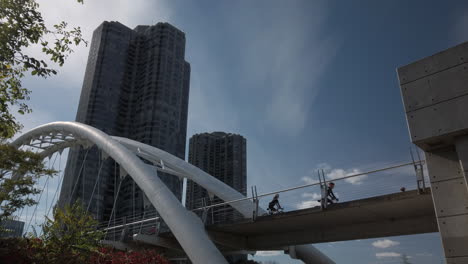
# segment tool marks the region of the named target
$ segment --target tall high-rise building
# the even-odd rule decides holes
[[[221,132],[208,133],[196,134],[190,138],[189,147],[189,162],[213,176],[245,195],[246,195],[246,183],[247,179],[246,172],[246,139],[240,135]],[[192,209],[199,208],[206,205],[222,202],[218,197],[211,197],[207,190],[192,181],[188,180],[187,189],[186,205],[188,209]],[[235,209],[228,205],[213,208],[207,215],[207,219],[208,223],[227,223],[243,218]]]
[[[184,160],[186,137],[189,92],[190,66],[185,60],[185,34],[168,23],[161,23],[151,26],[138,26],[133,30],[117,22],[104,22],[94,31],[92,40],[80,100],[76,120],[99,129],[110,135],[125,137],[162,149]],[[90,210],[100,221],[109,219],[120,181],[119,168],[111,159],[105,160],[96,148],[85,149],[81,147],[70,150],[60,200],[62,204],[79,199],[85,204],[90,206]],[[142,192],[130,177],[123,179],[118,197],[114,217],[129,216],[142,213],[145,203]],[[182,183],[178,178],[160,173],[159,175],[176,196],[181,200]]]
[[[225,183],[246,196],[246,183],[247,179],[246,168],[246,139],[240,135],[221,132],[196,134],[190,138],[189,147],[189,162]],[[224,202],[216,196],[210,195],[207,190],[190,180],[187,181],[187,188],[186,205],[188,209],[194,209],[209,205]],[[212,208],[204,214],[205,220],[208,224],[216,224],[227,223],[242,219],[244,217],[229,205],[225,205]],[[230,255],[225,257],[229,263],[236,263],[247,260],[247,255]]]

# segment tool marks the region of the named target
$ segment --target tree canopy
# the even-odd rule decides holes
[[[23,126],[15,119],[15,114],[27,114],[33,110],[26,103],[30,98],[31,90],[22,84],[22,79],[27,75],[33,75],[42,78],[57,74],[57,70],[46,63],[50,61],[55,66],[62,66],[70,53],[73,52],[73,47],[87,42],[83,39],[80,27],[69,28],[66,22],[59,23],[50,28],[46,25],[36,0],[0,0],[0,211],[0,221],[14,213],[17,209],[34,204],[34,200],[27,198],[29,194],[35,194],[40,191],[34,187],[38,177],[46,175],[52,175],[54,171],[46,168],[40,156],[32,152],[14,148],[6,144]],[[28,54],[28,47],[39,46],[42,53],[38,55]],[[25,174],[23,178],[16,179],[11,178],[13,174]],[[82,4],[82,0],[76,0]]]
[[[50,176],[54,175],[55,171],[46,167],[39,155],[30,151],[19,150],[12,146],[5,144],[0,144],[0,222],[9,217],[19,208],[32,205],[36,203],[36,201],[28,197],[29,194],[37,194],[41,191],[34,186],[37,179],[42,176]],[[12,177],[14,174],[23,176],[16,179]]]
[[[86,263],[92,255],[98,252],[99,242],[103,237],[103,233],[96,230],[98,223],[82,206],[81,201],[77,201],[72,205],[67,205],[62,209],[57,207],[54,209],[53,218],[47,218],[42,227],[43,233],[40,238],[42,242],[40,245],[45,249],[40,251],[46,254],[41,258],[49,260],[47,263]]]
[[[32,110],[26,103],[30,98],[31,91],[22,85],[21,79],[27,74],[35,75],[45,78],[51,75],[57,74],[57,71],[49,66],[43,59],[37,58],[26,53],[25,49],[34,45],[39,45],[42,49],[42,53],[52,62],[62,67],[68,55],[73,51],[72,46],[87,42],[83,39],[80,27],[68,29],[68,25],[65,21],[55,25],[51,28],[47,27],[41,14],[38,9],[40,5],[34,0],[0,0],[0,122],[0,136],[4,138],[10,138],[21,129],[21,125],[15,118],[13,114],[13,109],[17,108],[16,113],[21,114],[30,113]],[[52,35],[53,43],[47,41]]]

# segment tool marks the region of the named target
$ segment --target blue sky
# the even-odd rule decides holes
[[[152,24],[162,21],[168,21],[186,33],[186,59],[191,65],[192,71],[189,107],[188,136],[201,132],[222,131],[239,133],[248,139],[248,186],[256,185],[260,193],[302,184],[314,179],[316,168],[325,168],[330,178],[408,161],[410,143],[396,73],[396,68],[468,40],[468,4],[463,1],[249,1],[141,1],[86,1],[83,6],[70,1],[41,0],[41,8],[47,21],[51,23],[67,20],[73,25],[81,25],[85,38],[90,39],[93,30],[104,20],[116,20],[132,28],[140,24]],[[24,84],[33,90],[31,104],[35,113],[19,119],[25,124],[25,130],[44,123],[61,120],[74,120],[89,48],[79,47],[57,76],[42,80],[27,77]],[[442,249],[438,234],[419,235],[322,244],[317,246],[338,263],[399,263],[398,253],[409,255],[413,263],[442,263]],[[380,186],[377,182],[367,184],[372,176],[363,177],[360,182],[345,182],[337,187],[337,192],[346,200],[392,192],[413,182],[411,171],[402,170],[385,180]],[[296,194],[285,201],[286,209],[294,210],[315,193],[311,190]],[[277,256],[278,252],[262,253],[255,260],[275,260],[281,263],[296,263],[286,256]],[[375,244],[389,247],[378,247],[371,244],[379,240],[384,242]],[[38,55],[37,50],[32,47],[31,52]]]

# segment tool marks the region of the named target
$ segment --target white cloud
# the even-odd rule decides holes
[[[401,254],[400,253],[392,252],[380,252],[382,253],[377,253],[375,254],[377,258],[381,258],[394,257],[401,257]]]
[[[283,251],[257,251],[255,255],[258,256],[265,257],[278,256],[283,254]]]
[[[267,102],[264,106],[263,116],[266,126],[288,136],[296,136],[302,132],[308,119],[311,108],[320,88],[320,80],[335,57],[339,46],[338,38],[329,32],[323,30],[327,17],[328,10],[324,4],[316,3],[306,12],[313,12],[306,15],[290,6],[282,5],[267,9],[264,17],[271,17],[267,24],[263,24],[263,19],[258,20],[258,12],[246,18],[251,22],[249,27],[255,30],[247,29],[245,34],[246,46],[244,64],[244,75],[248,84],[254,87],[264,87],[262,91]],[[246,17],[243,13],[243,21]]]
[[[81,27],[84,38],[90,42],[94,29],[105,20],[110,21],[118,21],[127,26],[132,28],[140,24],[153,24],[160,21],[167,21],[173,13],[164,0],[155,1],[138,0],[130,1],[126,1],[122,0],[118,1],[113,0],[85,1],[83,5],[79,4],[75,1],[61,1],[39,0],[40,5],[39,9],[42,13],[45,23],[50,27],[63,21],[67,21],[70,27]],[[70,81],[82,83],[89,47],[82,46],[74,48],[75,52],[69,56],[63,67],[58,69],[60,73],[60,78]],[[34,56],[42,55],[39,45],[29,49]]]
[[[342,169],[333,169],[327,173],[326,172],[326,177],[331,180],[342,178],[344,177],[362,173],[362,171],[356,168],[351,168],[353,169],[346,169],[348,170]],[[362,182],[366,177],[367,179],[367,175],[360,175],[362,176],[358,176],[345,179],[345,181],[354,185],[358,185],[363,183]]]
[[[316,168],[309,171],[308,175],[317,175],[317,171],[322,170],[324,171],[325,175],[328,180],[333,180],[353,175],[362,173],[361,169],[354,168],[346,169],[336,168],[332,168],[329,164],[325,163],[321,163],[316,166]],[[349,178],[343,180],[351,184],[356,185],[362,184],[363,180],[367,178],[366,174],[358,176]],[[314,179],[318,176],[305,176],[300,180],[307,184],[313,184],[319,181]]]
[[[18,137],[23,133],[28,131],[38,126],[48,123],[56,121],[58,121],[53,113],[34,107],[33,112],[29,114],[21,115],[17,114],[15,116],[18,122],[20,122],[23,126],[22,132],[15,135],[14,139]],[[11,112],[16,112],[16,109],[12,109],[13,111]]]
[[[189,135],[197,133],[216,131],[223,131],[235,133],[239,133],[238,128],[240,127],[237,112],[229,106],[229,98],[218,87],[222,86],[222,81],[214,74],[210,71],[201,73],[196,69],[192,69],[191,79],[189,111],[188,113],[189,119],[188,127]],[[208,64],[200,66],[205,69],[210,67]]]
[[[312,178],[312,177],[305,176],[301,178],[301,182],[302,181],[306,184],[314,184],[319,183],[319,181]]]
[[[297,204],[296,203],[296,208],[299,209],[303,209],[310,208],[318,206],[320,206],[320,202],[319,202],[316,200],[311,200],[309,201],[303,201]]]
[[[309,198],[313,199],[317,200],[315,199],[319,199],[321,198],[320,194],[316,193],[303,193],[302,196],[304,198]]]
[[[308,171],[307,176],[303,176],[300,180],[306,184],[312,184],[319,183],[318,176],[318,171],[321,170],[327,171],[331,170],[331,166],[326,163],[319,163],[315,168]]]
[[[295,205],[297,209],[302,209],[309,208],[317,206],[320,206],[320,202],[317,201],[320,199],[321,199],[321,195],[317,193],[303,193],[302,196],[304,198],[309,198],[308,200],[302,201],[298,203]]]
[[[337,51],[337,46],[335,42],[327,37],[321,38],[316,31],[313,41],[309,42],[299,35],[293,36],[286,36],[283,38],[275,36],[276,40],[280,42],[275,49],[270,50],[271,54],[277,54],[275,58],[271,75],[273,84],[270,103],[266,106],[266,116],[268,124],[278,130],[289,135],[293,136],[302,132],[305,126],[311,106],[319,90],[319,81],[333,59]],[[301,58],[300,54],[310,49],[302,45],[314,46],[314,52],[307,58]],[[275,35],[279,32],[275,31]]]
[[[388,239],[383,239],[385,240],[378,240],[372,243],[373,246],[377,248],[386,248],[399,245],[401,243],[397,241],[393,241]]]
[[[115,1],[111,0],[87,1],[82,5],[74,1],[61,1],[39,0],[39,9],[48,27],[66,20],[70,28],[81,26],[83,37],[90,42],[94,29],[105,20],[112,21],[119,21],[127,26],[132,28],[139,24],[152,24],[170,19],[172,12],[165,0],[149,1],[144,0],[126,1],[121,0]],[[25,126],[24,131],[46,122],[57,121],[54,116],[65,117],[69,120],[74,119],[74,108],[78,100],[88,57],[89,46],[80,45],[79,47],[72,46],[75,52],[70,55],[62,68],[53,64],[48,64],[53,68],[58,70],[58,75],[49,77],[45,80],[39,78],[28,76],[24,79],[24,85],[33,92],[31,99],[27,104],[33,107],[34,112],[25,116],[15,115]],[[41,45],[33,45],[23,50],[25,54],[41,59],[46,59],[41,50]],[[39,109],[46,109],[50,112],[43,111]],[[56,114],[51,114],[54,110]]]

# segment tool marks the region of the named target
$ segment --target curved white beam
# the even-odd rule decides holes
[[[196,215],[184,208],[173,194],[159,178],[155,171],[150,171],[141,160],[128,149],[118,142],[103,132],[93,127],[76,122],[55,122],[40,126],[24,134],[14,141],[12,145],[18,148],[23,145],[28,145],[31,141],[44,135],[48,135],[52,133],[70,133],[74,135],[75,139],[80,139],[92,142],[100,149],[113,158],[118,164],[124,168],[146,195],[174,234],[186,253],[193,262],[197,264],[210,264],[227,263],[223,256],[209,238],[204,229],[204,225]]]
[[[161,159],[174,175],[187,177],[225,201],[235,200],[245,198],[242,194],[198,168],[162,150],[136,141],[119,137],[111,137],[97,129],[77,122],[54,122],[36,128],[21,136],[11,144],[18,148],[23,145],[29,145],[34,140],[42,140],[47,136],[58,134],[62,134],[62,140],[42,149],[41,156],[45,158],[66,148],[76,145],[81,145],[88,147],[95,144],[103,151],[110,156],[126,170],[139,186],[142,181],[144,185],[149,182],[157,182],[153,187],[159,191],[164,190],[166,194],[154,195],[148,195],[145,188],[141,188],[145,193],[158,211],[163,219],[169,219],[167,215],[180,215],[180,212],[169,212],[163,211],[153,201],[154,199],[164,201],[167,197],[177,204],[174,210],[179,211],[181,206],[179,202],[157,176],[154,170],[149,171],[148,166],[139,160],[136,155],[159,164]],[[220,254],[208,238],[208,246],[200,251],[198,255],[194,252],[189,253],[189,249],[194,250],[193,245],[201,246],[200,242],[206,241],[206,234],[199,218],[182,208],[187,221],[170,219],[171,224],[166,220],[168,225],[192,261],[196,263],[226,263],[223,257],[219,258]],[[288,251],[293,252],[291,257],[301,259],[307,263],[320,263],[335,264],[328,257],[311,245],[303,245],[301,246],[290,246]],[[253,205],[249,200],[243,200],[230,205],[248,218],[252,217]],[[193,233],[189,232],[185,233],[178,231],[193,228],[183,225],[187,222],[193,221],[195,228]],[[137,167],[137,172],[142,171],[147,174],[142,177],[134,176],[129,168]],[[120,161],[124,161],[129,156],[128,162],[120,163],[116,156],[121,157]],[[206,250],[214,255],[201,255]],[[192,234],[201,232],[201,237],[197,237]],[[265,213],[263,209],[259,208],[259,214]],[[118,154],[111,154],[115,147]],[[192,255],[197,255],[197,260],[192,259]],[[191,236],[191,239],[186,239],[186,236]],[[188,243],[182,243],[181,238]],[[192,242],[188,240],[195,240],[198,242]],[[136,177],[143,180],[137,181]],[[203,258],[202,262],[196,261]],[[139,162],[134,163],[135,159]]]
[[[111,137],[113,138],[129,149],[133,151],[138,155],[138,151],[142,151],[146,154],[144,158],[151,157],[155,159],[155,161],[159,160],[163,160],[165,165],[170,167],[173,170],[183,175],[201,186],[224,201],[231,201],[245,198],[246,197],[231,187],[197,167],[189,163],[162,150],[130,139],[119,137]],[[249,200],[245,200],[236,202],[229,204],[247,218],[251,218],[254,207],[253,203]],[[261,215],[267,212],[259,207],[259,214]]]

